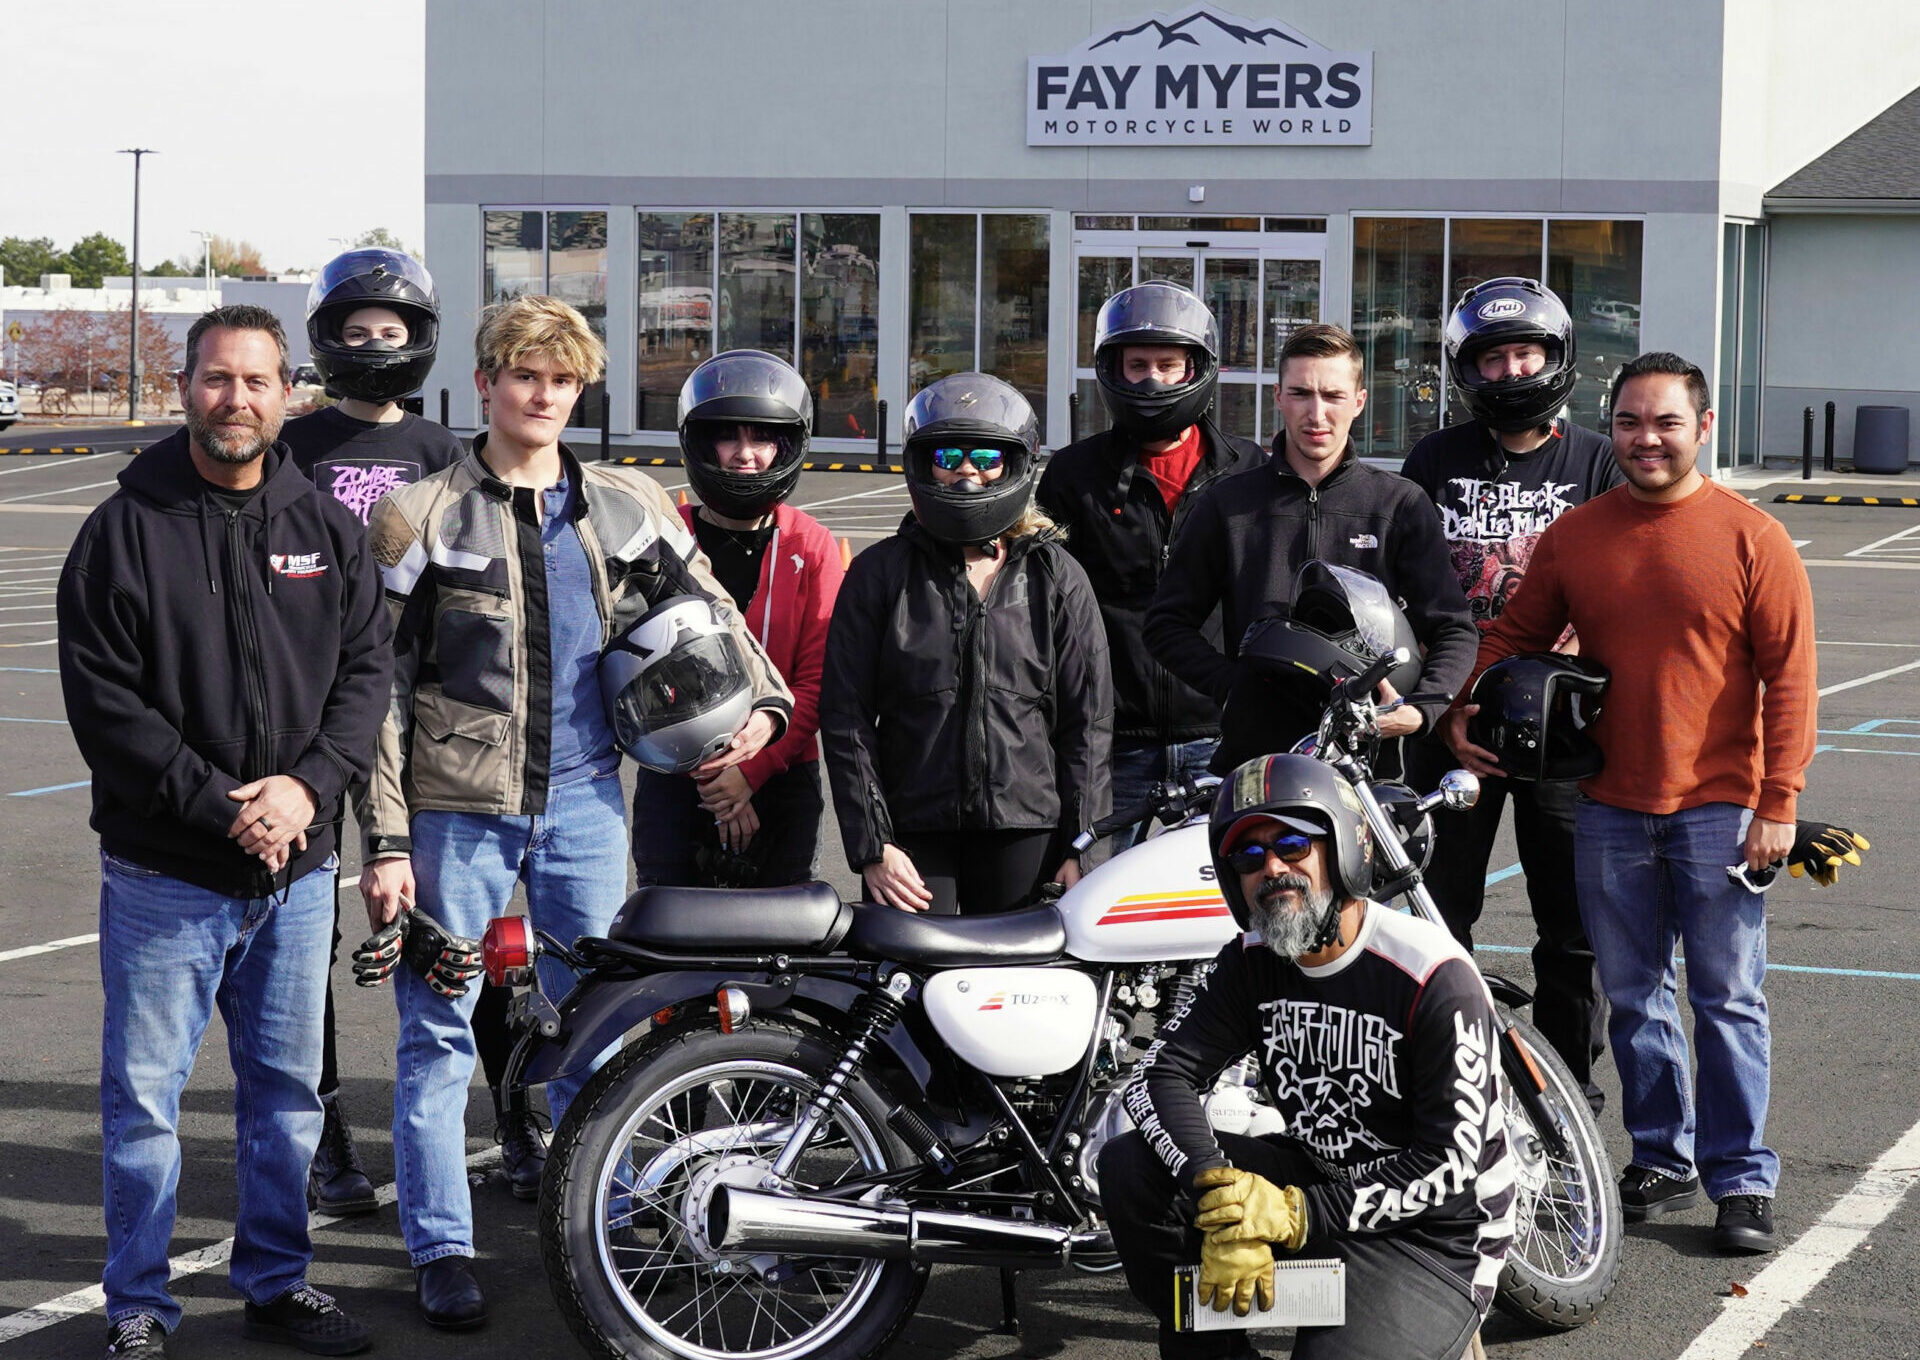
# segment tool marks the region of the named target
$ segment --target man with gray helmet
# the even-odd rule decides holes
[[[1265,456],[1256,443],[1222,433],[1214,418],[1219,343],[1216,319],[1197,296],[1173,283],[1149,282],[1121,290],[1100,307],[1094,338],[1094,367],[1112,426],[1057,451],[1049,461],[1036,493],[1041,507],[1067,534],[1066,549],[1087,570],[1107,633],[1114,686],[1113,803],[1118,810],[1140,806],[1153,784],[1170,777],[1204,771],[1218,743],[1219,702],[1169,672],[1141,639],[1146,614],[1173,539],[1205,488],[1222,477],[1259,466]],[[1113,849],[1125,849],[1144,829],[1144,822],[1115,836]],[[1217,610],[1204,625],[1208,636],[1219,646]]]
[[[1160,1354],[1180,1360],[1254,1356],[1243,1330],[1181,1331],[1174,1328],[1174,1271],[1198,1261],[1197,1304],[1244,1315],[1275,1301],[1274,1264],[1280,1252],[1346,1263],[1346,1325],[1299,1329],[1292,1353],[1296,1360],[1455,1360],[1487,1312],[1512,1233],[1513,1176],[1497,1082],[1498,1021],[1484,983],[1462,948],[1439,927],[1372,902],[1374,848],[1354,789],[1332,767],[1308,756],[1258,757],[1230,773],[1217,794],[1208,835],[1219,885],[1242,930],[1209,965],[1192,999],[1165,1024],[1137,1070],[1124,1103],[1137,1128],[1106,1144],[1098,1161],[1100,1193],[1131,1290],[1160,1320]],[[1284,1130],[1261,1138],[1215,1133],[1201,1099],[1218,1072],[1254,1054]]]

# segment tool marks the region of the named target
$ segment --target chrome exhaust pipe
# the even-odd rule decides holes
[[[1043,1223],[1013,1221],[990,1216],[770,1193],[723,1185],[715,1187],[708,1208],[708,1240],[720,1251],[757,1255],[843,1256],[869,1259],[1004,1266],[1065,1266],[1076,1256],[1100,1260],[1111,1255],[1111,1238],[1105,1231],[1071,1229]]]

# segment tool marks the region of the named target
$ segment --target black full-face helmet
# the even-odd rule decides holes
[[[772,355],[756,350],[731,350],[716,355],[697,366],[684,383],[678,399],[678,427],[684,467],[693,490],[704,505],[726,517],[745,520],[757,519],[792,493],[805,463],[814,403],[805,381],[790,365]],[[732,434],[742,423],[763,428],[774,435],[780,448],[769,468],[757,473],[728,471],[720,466],[715,455],[715,439]]]
[[[439,332],[439,305],[433,281],[424,266],[407,254],[384,247],[350,250],[329,261],[311,286],[306,307],[306,326],[314,364],[330,393],[380,405],[419,391],[433,365]],[[377,340],[356,347],[345,344],[340,333],[347,318],[358,309],[374,305],[397,312],[408,328],[407,342],[399,347]]]
[[[1450,381],[1471,415],[1494,431],[1513,432],[1537,428],[1552,420],[1566,405],[1577,382],[1575,337],[1571,317],[1558,296],[1532,278],[1500,277],[1474,286],[1461,297],[1445,323],[1444,346]],[[1490,348],[1511,343],[1536,343],[1546,351],[1546,363],[1538,373],[1524,377],[1490,381],[1481,376],[1477,359]]]
[[[1410,658],[1388,674],[1388,682],[1403,696],[1411,692],[1420,677],[1419,645],[1404,614],[1378,579],[1357,570],[1312,559],[1302,564],[1295,576],[1292,602],[1286,616],[1257,621],[1248,628],[1241,644],[1239,658],[1273,679],[1298,680],[1310,690],[1309,702],[1322,703],[1336,683],[1359,674],[1396,647],[1406,648]]]
[[[1469,700],[1480,709],[1467,720],[1467,739],[1497,754],[1503,771],[1516,780],[1540,782],[1591,778],[1601,772],[1605,758],[1589,731],[1602,712],[1602,698],[1610,678],[1605,668],[1580,656],[1557,653],[1521,653],[1492,664],[1476,681]]]
[[[1008,383],[987,375],[965,372],[940,379],[917,393],[904,414],[903,458],[905,478],[915,516],[930,535],[944,542],[968,546],[990,546],[1018,522],[1030,505],[1038,464],[1038,422],[1028,400]],[[935,452],[944,449],[998,449],[1004,471],[995,481],[977,483],[967,480],[944,486],[932,476]]]
[[[1367,897],[1374,885],[1374,846],[1358,796],[1346,779],[1326,763],[1307,755],[1283,754],[1257,757],[1237,767],[1220,785],[1209,822],[1209,842],[1219,887],[1240,929],[1248,929],[1252,913],[1228,854],[1264,825],[1276,824],[1328,840],[1327,867],[1332,900],[1319,926],[1315,948],[1324,948],[1337,938],[1340,909],[1348,899]]]
[[[1096,319],[1094,370],[1116,431],[1136,440],[1156,441],[1174,438],[1201,419],[1213,402],[1218,376],[1218,325],[1211,311],[1189,290],[1168,282],[1150,282],[1122,290],[1106,301]],[[1150,379],[1135,383],[1126,381],[1122,368],[1125,348],[1140,345],[1184,347],[1191,358],[1189,373],[1182,382],[1166,385]]]

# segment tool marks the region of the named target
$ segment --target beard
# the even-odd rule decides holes
[[[1308,878],[1298,874],[1286,874],[1261,881],[1254,900],[1251,922],[1265,945],[1282,958],[1291,959],[1313,951],[1317,944],[1322,922],[1333,903],[1333,892],[1328,888],[1316,892]]]
[[[264,421],[236,414],[234,419],[245,424],[218,424],[206,413],[189,408],[185,414],[185,421],[194,443],[214,461],[232,465],[244,465],[259,459],[276,439],[281,428],[280,420]]]

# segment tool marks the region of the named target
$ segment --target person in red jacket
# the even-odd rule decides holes
[[[641,770],[635,788],[632,847],[640,884],[772,886],[802,882],[814,876],[824,806],[818,770],[820,680],[829,619],[844,575],[840,556],[830,532],[812,517],[784,503],[797,484],[808,445],[813,403],[804,379],[783,361],[761,351],[737,350],[720,353],[693,370],[680,393],[678,420],[684,467],[699,504],[680,509],[720,581],[794,694],[794,713],[784,736],[751,759],[704,782]]]

